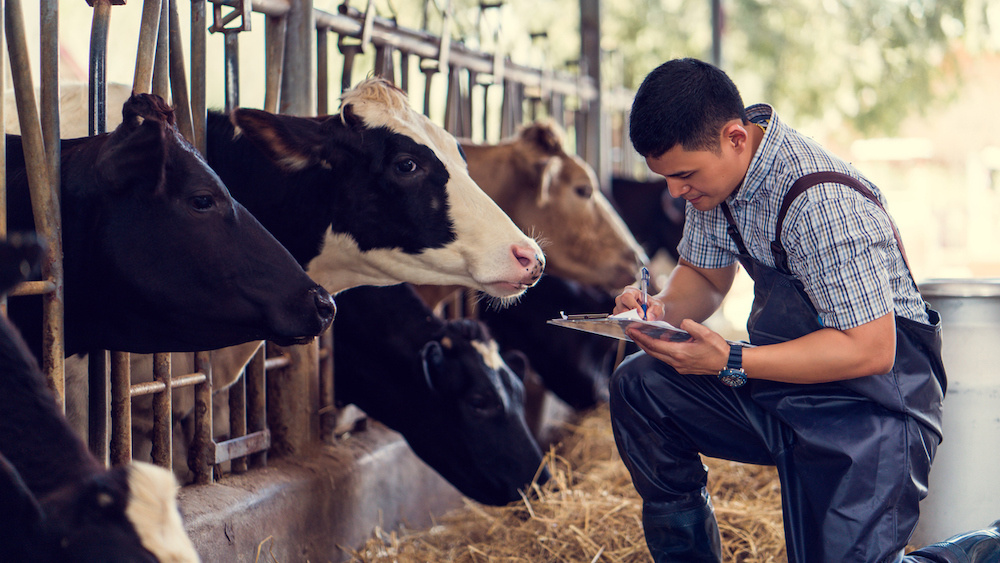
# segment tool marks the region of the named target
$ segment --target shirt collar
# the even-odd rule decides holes
[[[741,186],[731,195],[732,200],[750,201],[764,183],[767,173],[778,154],[779,147],[786,132],[786,127],[779,119],[772,106],[765,104],[755,104],[745,109],[750,122],[766,126],[765,133],[749,165],[747,173]]]

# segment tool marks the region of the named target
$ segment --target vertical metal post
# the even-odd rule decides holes
[[[111,408],[112,438],[110,451],[111,465],[118,465],[125,464],[131,461],[132,456],[131,421],[131,395],[130,354],[126,352],[112,352],[111,381]]]
[[[43,138],[46,146],[47,162],[50,172],[53,193],[59,193],[60,171],[60,138],[59,107],[60,103],[59,82],[59,49],[58,0],[41,0],[40,29],[40,112]]]
[[[176,0],[168,0],[169,16],[169,80],[177,124],[180,132],[188,141],[194,144],[196,139],[192,121],[191,106],[188,88],[180,29],[180,23]]]
[[[155,44],[152,79],[151,84],[151,92],[169,102],[170,98],[169,69],[169,0],[160,0],[160,12]]]
[[[329,29],[327,28],[317,29],[316,47],[317,45],[317,115],[329,115],[329,110],[328,104],[329,100],[329,60],[328,47]]]
[[[231,111],[239,106],[239,31],[227,30],[223,30],[224,42],[224,69],[225,83],[224,87],[225,95],[225,111]]]
[[[165,390],[154,393],[152,398],[153,406],[153,425],[152,448],[151,456],[153,463],[172,470],[172,404],[171,359],[170,353],[155,353],[153,357],[153,380],[165,384]]]
[[[89,108],[88,129],[90,135],[96,135],[106,132],[106,99],[107,95],[106,76],[106,62],[108,37],[110,21],[111,5],[110,0],[93,0],[93,18],[91,32],[89,63],[89,83],[88,104]]]
[[[265,341],[246,367],[244,377],[246,384],[247,432],[252,433],[264,430],[267,424],[266,404],[267,400],[266,393],[265,366],[267,345]],[[266,466],[267,460],[267,452],[263,451],[248,455],[247,464],[250,468],[260,468]]]
[[[598,98],[589,102],[583,110],[584,127],[583,136],[578,130],[578,154],[594,168],[600,185],[608,185],[609,173],[610,151],[603,151],[601,145],[602,137],[602,98],[600,28],[600,0],[580,0],[581,63],[580,68],[581,74],[589,76],[593,79]]]
[[[238,378],[228,389],[229,419],[230,432],[229,439],[235,439],[246,435],[247,428],[246,380],[244,375]],[[244,473],[247,469],[247,457],[238,457],[231,460],[230,471],[235,474]]]
[[[278,17],[267,16],[265,26],[265,53],[266,77],[264,110],[277,114],[280,100],[280,93],[283,71],[285,45],[286,21],[284,16]]]
[[[721,0],[711,0],[712,39],[712,61],[715,66],[721,67],[721,40],[723,20],[723,15],[722,11]]]
[[[20,0],[7,0],[5,6],[5,27],[17,108],[27,169],[28,181],[36,230],[48,244],[42,275],[54,284],[54,290],[43,295],[43,347],[42,368],[60,406],[64,408],[65,402],[63,311],[64,292],[59,197],[52,184],[52,175],[47,165],[47,155],[34,94],[34,87],[25,33],[24,18]]]
[[[162,0],[145,0],[142,13],[133,84],[133,91],[137,93],[152,93],[152,78],[155,54],[156,39],[159,33],[159,24]]]
[[[325,440],[331,437],[336,423],[335,404],[335,367],[333,361],[333,326],[319,336],[320,356],[319,375],[320,415],[320,438]]]
[[[193,143],[202,155],[206,155],[206,122],[207,118],[206,97],[206,40],[207,36],[206,13],[206,0],[191,0],[191,112],[194,137]]]
[[[314,98],[315,88],[313,82],[313,53],[315,26],[312,0],[289,0],[290,9],[287,15],[286,44],[280,101],[281,113],[302,116],[315,116],[316,107]]]
[[[105,350],[91,350],[88,355],[88,444],[92,453],[107,466],[110,462],[109,453],[109,414],[110,386],[109,353]]]
[[[195,371],[205,374],[206,380],[195,385],[195,405],[194,409],[195,423],[194,435],[188,461],[189,467],[194,475],[194,483],[199,484],[207,484],[212,482],[214,478],[215,443],[213,436],[213,419],[212,396],[213,385],[210,355],[208,351],[195,353]]]

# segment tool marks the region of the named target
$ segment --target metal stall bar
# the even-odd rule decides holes
[[[42,269],[43,282],[25,282],[10,295],[43,294],[43,347],[42,368],[59,403],[64,409],[65,399],[63,311],[64,298],[60,212],[58,195],[51,174],[46,165],[47,155],[36,104],[22,10],[20,0],[7,0],[5,6],[5,27],[17,108],[24,149],[36,231],[46,242],[46,254]]]
[[[155,54],[156,40],[159,33],[159,28],[161,8],[161,0],[145,0],[143,5],[133,84],[133,91],[137,93],[151,93],[152,87],[152,78]]]
[[[169,93],[170,89],[169,78],[169,0],[159,0],[160,11],[156,36],[153,64],[153,71],[151,83],[151,92],[169,102],[170,98]]]
[[[180,133],[190,142],[194,144],[196,138],[194,134],[192,119],[190,98],[188,92],[187,80],[181,40],[179,16],[177,6],[177,0],[168,0],[169,16],[169,80],[177,124]]]

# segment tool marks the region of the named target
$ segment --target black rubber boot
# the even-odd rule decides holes
[[[680,500],[666,503],[646,502],[643,506],[643,524],[645,536],[654,563],[719,563],[721,559],[721,540],[710,497],[704,489]]]
[[[902,559],[906,563],[1000,563],[1000,519],[988,528],[958,535],[941,542],[924,547],[908,554]]]

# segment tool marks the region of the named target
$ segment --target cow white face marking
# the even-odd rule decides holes
[[[447,202],[438,202],[439,206],[447,206],[456,237],[454,241],[440,248],[426,249],[417,255],[400,257],[398,252],[387,252],[381,257],[378,249],[364,252],[363,259],[392,283],[405,280],[415,283],[443,285],[452,284],[472,287],[498,298],[514,298],[537,281],[544,266],[544,255],[536,242],[524,234],[486,193],[469,176],[463,154],[456,139],[425,116],[412,109],[405,94],[384,80],[376,78],[364,81],[342,97],[342,108],[347,108],[369,128],[385,128],[429,148],[445,167],[449,178],[446,186]],[[350,248],[336,247],[338,254],[342,249],[350,253]],[[342,109],[341,115],[344,120],[347,112]],[[338,289],[326,286],[331,293]],[[318,271],[310,265],[311,274]]]
[[[133,462],[129,472],[129,486],[130,494],[126,515],[138,535],[143,546],[156,557],[160,563],[200,563],[200,559],[190,539],[186,534],[176,502],[178,485],[172,473],[160,467],[140,462]]]
[[[474,340],[470,342],[472,346],[481,356],[485,365],[494,370],[499,370],[504,363],[499,353],[498,345],[495,340],[485,341]]]

